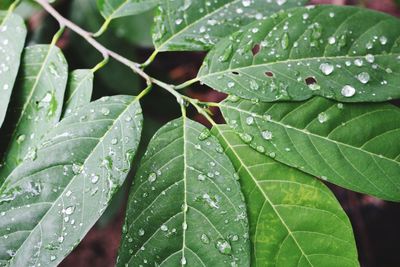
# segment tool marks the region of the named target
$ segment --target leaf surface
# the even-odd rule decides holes
[[[254,23],[220,42],[207,57],[198,75],[198,79],[217,90],[249,99],[258,99],[262,101],[293,100],[304,100],[316,95],[334,99],[344,102],[373,102],[384,101],[400,97],[400,79],[398,74],[400,70],[400,20],[385,14],[369,10],[346,6],[322,6],[299,8],[280,13],[268,19]]]
[[[202,0],[198,1],[192,0],[165,0],[161,2],[158,14],[155,19],[155,24],[153,38],[157,51],[202,50],[208,50],[218,42],[222,38],[236,31],[241,27],[248,24],[253,21],[262,19],[280,10],[287,9],[304,4],[307,1],[301,0],[282,1],[280,0],[267,1],[263,0],[228,0],[208,1]]]
[[[12,116],[15,126],[11,134],[11,139],[3,161],[3,165],[0,169],[0,185],[16,166],[18,166],[24,159],[35,158],[37,146],[41,139],[59,120],[61,113],[68,73],[67,72],[67,63],[60,49],[53,45],[36,45],[25,48],[18,85],[14,89],[10,107],[12,107]]]
[[[81,107],[89,103],[91,100],[93,89],[93,80],[94,76],[92,70],[83,69],[73,71],[70,75],[67,86],[65,101],[63,108],[63,116],[64,118],[70,115],[74,111],[78,110]]]
[[[1,92],[0,107],[0,128],[4,121],[17,73],[19,68],[21,55],[25,41],[26,35],[26,28],[21,17],[12,13],[0,11],[0,60],[1,64],[0,69],[0,88]]]
[[[103,16],[107,20],[111,20],[120,17],[128,16],[143,13],[155,7],[162,0],[97,0],[97,4],[98,8]]]
[[[257,103],[247,100],[227,100],[221,104],[223,114],[229,125],[233,127],[250,146],[281,162],[346,188],[359,192],[370,194],[383,199],[395,201],[400,201],[400,144],[398,140],[400,129],[400,109],[390,104],[344,104],[325,99],[319,96],[308,101],[300,103]]]
[[[152,139],[138,171],[130,194],[117,266],[138,266],[144,263],[149,266],[180,266],[186,264],[190,266],[241,266],[249,266],[249,247],[246,209],[234,169],[228,158],[222,152],[222,148],[215,137],[210,136],[210,132],[203,126],[186,118],[180,118],[169,123],[160,129]]]
[[[104,98],[85,106],[75,113],[63,120],[46,135],[35,160],[27,160],[14,170],[0,189],[0,239],[0,263],[9,266],[26,266],[30,265],[57,266],[68,253],[77,245],[103,212],[115,192],[121,185],[126,177],[139,142],[142,125],[142,116],[139,104],[133,96],[115,96],[108,98]]]
[[[218,125],[211,131],[217,136],[240,176],[241,187],[246,199],[250,229],[250,236],[252,243],[252,266],[359,266],[357,258],[357,251],[350,222],[335,197],[324,184],[311,176],[266,157],[251,148],[239,138],[235,132],[226,125]]]

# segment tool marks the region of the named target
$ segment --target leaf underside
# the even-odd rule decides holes
[[[199,80],[217,90],[249,99],[257,99],[263,101],[304,100],[316,95],[347,102],[373,102],[384,101],[400,97],[400,32],[400,20],[389,15],[365,9],[346,6],[322,6],[299,8],[277,14],[266,20],[253,23],[242,30],[223,40],[209,53],[198,75]]]
[[[211,136],[208,130],[203,126],[186,118],[180,118],[169,123],[159,130],[151,141],[137,173],[129,199],[120,251],[117,266],[138,266],[142,264],[149,266],[180,266],[186,262],[187,266],[232,266],[249,266],[249,250],[248,229],[245,204],[236,177],[234,169],[228,158],[222,152],[222,148],[215,137]]]
[[[311,176],[266,157],[251,148],[239,138],[235,132],[226,125],[217,125],[212,131],[218,138],[235,167],[239,172],[241,187],[246,199],[248,211],[252,249],[252,266],[359,266],[357,258],[357,252],[350,222],[335,197],[324,184]]]
[[[22,18],[12,13],[0,11],[0,60],[1,64],[0,69],[0,90],[1,94],[0,105],[0,128],[4,121],[17,73],[19,68],[21,55],[25,41],[26,35],[26,28],[22,19]]]
[[[39,142],[42,138],[59,120],[61,113],[68,73],[67,72],[67,63],[61,51],[58,47],[51,45],[36,45],[25,48],[17,85],[14,88],[10,106],[10,117],[15,126],[12,130],[10,144],[6,150],[3,165],[0,169],[0,186],[4,180],[12,171],[16,167],[25,159],[34,157]]]
[[[249,145],[262,153],[288,165],[341,186],[355,191],[369,194],[387,200],[400,201],[400,144],[398,140],[400,132],[400,109],[390,104],[346,104],[338,103],[318,96],[308,101],[300,103],[257,103],[247,100],[241,100],[229,98],[221,104],[223,114],[230,126],[234,128]]]
[[[128,172],[139,142],[142,125],[141,109],[134,97],[122,96],[101,99],[86,106],[62,121],[45,137],[34,161],[27,160],[14,170],[0,189],[0,264],[11,266],[26,266],[30,265],[55,266],[76,246],[101,215],[116,190],[121,186]]]
[[[175,51],[186,50],[190,51],[197,50],[208,50],[218,42],[222,38],[234,32],[253,21],[262,19],[280,10],[291,8],[305,4],[308,1],[300,0],[283,1],[247,0],[229,0],[207,1],[181,0],[162,0],[155,20],[155,24],[153,32],[153,40],[158,51]]]

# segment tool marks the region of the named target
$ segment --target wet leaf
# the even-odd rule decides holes
[[[294,100],[304,100],[316,95],[347,102],[384,101],[400,97],[400,80],[397,74],[400,70],[400,20],[385,14],[365,9],[345,6],[322,6],[299,8],[277,14],[268,19],[251,24],[218,44],[206,59],[198,76],[201,81],[217,90],[249,99],[257,99],[261,101]]]
[[[66,93],[63,109],[63,116],[64,118],[70,115],[74,111],[78,110],[81,107],[89,103],[91,99],[92,95],[93,87],[93,74],[92,70],[83,69],[79,70],[72,71],[69,77]]]
[[[110,20],[121,17],[139,14],[150,10],[156,6],[161,0],[97,0],[97,5],[102,15],[106,20]]]
[[[116,96],[101,99],[86,106],[62,121],[47,134],[37,152],[35,160],[26,160],[9,175],[0,189],[0,263],[9,266],[28,266],[32,264],[44,266],[57,266],[68,253],[78,244],[104,211],[113,196],[125,179],[138,146],[142,125],[141,109],[137,100],[130,96]]]
[[[36,45],[25,48],[23,57],[17,86],[14,88],[10,108],[12,121],[15,125],[11,134],[11,140],[5,154],[3,165],[0,169],[0,185],[11,172],[16,167],[25,159],[30,159],[35,157],[35,152],[41,139],[59,120],[61,114],[64,95],[67,79],[67,63],[62,53],[58,47],[51,45]]]
[[[25,41],[26,35],[26,28],[22,19],[22,18],[17,15],[7,12],[0,11],[0,88],[1,95],[0,104],[0,128],[2,125],[6,114],[12,91],[19,67],[21,55]]]
[[[144,263],[149,266],[179,266],[187,264],[187,266],[249,266],[249,248],[246,209],[234,169],[228,158],[222,152],[222,148],[218,142],[204,126],[184,118],[180,118],[169,123],[159,130],[152,139],[138,171],[130,194],[123,235],[117,266],[138,266]]]
[[[239,173],[242,190],[245,196],[249,215],[250,235],[252,246],[252,266],[358,266],[357,251],[350,222],[340,205],[328,188],[321,182],[311,176],[273,160],[252,149],[240,139],[238,135],[226,125],[217,125],[212,132],[217,136],[236,169]]]
[[[274,0],[270,1],[260,0],[221,0],[217,1],[193,0],[166,0],[162,1],[157,15],[155,19],[155,25],[153,35],[153,40],[158,51],[201,50],[208,50],[213,46],[222,38],[234,32],[253,21],[262,19],[280,10],[287,9],[304,4],[307,1],[301,0],[293,0],[289,1],[281,0]]]
[[[325,99],[319,96],[308,101],[299,103],[257,103],[247,100],[227,100],[221,104],[223,114],[229,124],[239,133],[243,140],[256,150],[260,146],[264,147],[263,154],[283,163],[343,187],[356,191],[372,195],[387,200],[400,201],[400,144],[398,140],[400,129],[400,109],[390,104],[344,104]]]

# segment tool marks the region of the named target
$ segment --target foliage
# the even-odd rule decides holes
[[[358,257],[351,224],[335,197],[325,184],[329,182],[348,189],[392,201],[400,201],[400,110],[390,100],[400,98],[400,21],[390,16],[361,8],[330,6],[303,6],[306,0],[218,0],[214,1],[174,0],[105,0],[72,2],[69,20],[63,16],[46,0],[34,0],[36,4],[46,10],[61,26],[49,44],[39,44],[49,29],[43,27],[26,40],[27,30],[17,8],[19,1],[2,1],[0,16],[0,130],[2,159],[0,169],[0,264],[6,266],[56,266],[73,250],[103,213],[127,179],[132,163],[137,166],[129,196],[117,266],[359,266]],[[172,85],[150,76],[146,69],[162,51],[209,51],[196,78],[179,85]],[[142,134],[143,119],[141,106],[154,85],[176,97],[182,116],[163,125],[151,139],[143,156],[138,148],[142,137],[142,148],[156,124],[149,120],[150,128]],[[229,94],[222,103],[203,102],[179,92],[198,81],[218,91]],[[75,35],[71,44],[81,63],[92,67],[71,70],[58,44],[66,28]],[[131,55],[136,51],[118,51],[122,46],[119,38],[138,47],[154,47],[154,52],[145,63],[139,64],[117,52]],[[113,95],[94,100],[99,94],[96,76],[114,91],[128,88],[139,96]],[[189,104],[211,123],[211,130],[187,117]],[[211,107],[219,107],[227,124],[216,124],[212,118]],[[169,112],[171,108],[153,102],[152,106]],[[145,80],[147,87],[141,91],[138,76]],[[151,44],[149,20],[154,19]],[[99,30],[94,34],[83,30],[78,24],[90,30]],[[143,30],[131,23],[144,23]],[[132,36],[132,31],[140,31],[140,35]]]

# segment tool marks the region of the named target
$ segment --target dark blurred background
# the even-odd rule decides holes
[[[365,267],[400,267],[399,241],[400,237],[400,204],[388,202],[353,192],[328,184],[333,191],[351,220],[355,233],[361,265]],[[99,267],[114,266],[119,245],[127,195],[135,169],[132,173],[105,213],[74,251],[60,265],[66,267],[94,266]],[[111,23],[108,31],[98,40],[107,47],[137,62],[144,62],[152,52],[151,29],[153,11],[142,15],[117,19]],[[157,58],[147,70],[151,75],[165,81],[178,84],[195,77],[206,53],[160,53]],[[180,115],[179,106],[175,104],[175,99],[161,89],[155,88],[150,95],[145,97],[142,104],[145,116],[144,129],[139,157],[143,154],[152,135],[166,122]],[[146,86],[143,81],[124,66],[112,60],[95,75],[94,99],[105,95],[124,94],[135,94]],[[57,0],[57,9],[65,16],[87,30],[94,32],[99,29],[103,20],[96,8],[96,0]],[[101,60],[100,54],[89,46],[86,42],[67,30],[58,43],[63,50],[68,60],[70,70],[80,68],[91,68]],[[30,30],[29,43],[49,43],[58,26],[54,20],[36,6],[25,1],[17,10],[27,18]],[[357,5],[400,16],[400,0],[311,0],[313,4]],[[225,96],[197,83],[185,91],[187,95],[205,101],[220,102]],[[204,120],[192,111],[192,118],[206,124]],[[218,110],[214,110],[217,121],[223,122]]]

